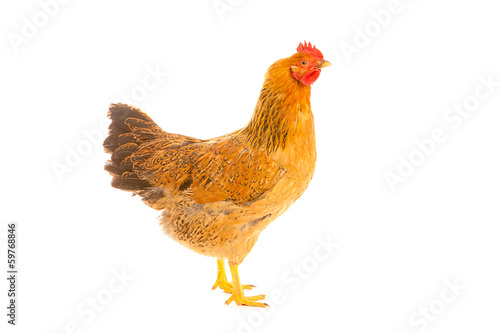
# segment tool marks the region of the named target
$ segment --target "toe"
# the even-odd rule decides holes
[[[246,289],[249,290],[257,287],[254,285],[246,284],[248,285],[242,285],[242,289]]]
[[[238,306],[242,306],[263,307],[269,307],[269,305],[265,303],[257,302],[259,300],[265,299],[265,295],[260,295],[243,297],[242,299],[234,299],[234,294],[224,303],[227,305],[234,301]]]
[[[261,300],[266,298],[266,296],[262,294],[261,295],[251,296],[247,296],[246,298],[247,300],[256,301]]]

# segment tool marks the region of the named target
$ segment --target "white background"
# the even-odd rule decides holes
[[[499,211],[500,85],[495,88],[456,129],[442,117],[455,104],[474,101],[476,87],[484,94],[479,76],[500,82],[500,21],[493,1],[401,1],[383,28],[372,15],[390,7],[390,1],[307,1],[221,0],[232,9],[219,15],[212,1],[72,1],[45,9],[53,12],[45,23],[41,1],[2,2],[0,16],[2,41],[1,82],[1,268],[6,271],[5,236],[7,221],[18,221],[19,268],[18,327],[6,325],[7,280],[0,282],[1,326],[11,332],[350,332],[492,332],[500,330]],[[266,69],[277,59],[290,56],[303,39],[313,42],[332,63],[313,86],[312,105],[315,114],[318,156],[315,178],[301,199],[266,230],[240,268],[242,282],[258,285],[246,294],[282,294],[267,311],[223,305],[229,295],[210,289],[216,277],[216,259],[195,254],[163,235],[156,220],[157,213],[129,194],[112,188],[104,163],[100,125],[111,102],[126,101],[124,95],[136,92],[135,104],[143,109],[165,130],[207,139],[243,127],[251,116]],[[436,128],[443,130],[447,139],[438,145],[393,192],[383,174],[398,172],[399,156],[406,159],[418,149],[415,140],[428,140]],[[141,88],[149,69],[168,73],[154,89]],[[340,246],[328,255],[318,240],[339,242]],[[357,53],[347,57],[340,46],[358,43]],[[123,271],[132,278],[122,286],[112,275]],[[14,47],[11,36],[23,37],[23,28],[29,39]],[[58,175],[53,166],[67,165],[69,157],[73,165]],[[100,298],[99,311],[90,309],[88,301]],[[457,283],[466,290],[450,291],[446,283]],[[26,25],[35,21],[40,27],[29,35]],[[358,33],[370,27],[369,42]],[[77,149],[86,156],[68,157]],[[428,317],[418,314],[430,308]],[[297,268],[310,273],[294,273]]]

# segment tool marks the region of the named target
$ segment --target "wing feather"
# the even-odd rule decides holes
[[[186,195],[193,195],[196,201],[201,204],[227,200],[231,200],[238,204],[243,204],[255,200],[273,187],[286,171],[275,162],[263,151],[254,150],[245,145],[244,139],[236,132],[225,136],[210,140],[194,140],[187,142],[185,136],[180,140],[183,144],[179,145],[172,141],[173,137],[167,138],[140,147],[133,157],[133,170],[142,179],[146,180],[155,187],[164,187],[175,193],[179,191],[185,191]]]

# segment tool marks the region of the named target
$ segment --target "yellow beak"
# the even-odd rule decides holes
[[[322,61],[324,62],[317,67],[322,68],[326,67],[331,66],[331,63],[329,61],[325,60]]]

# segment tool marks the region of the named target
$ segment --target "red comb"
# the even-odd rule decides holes
[[[308,54],[317,59],[323,59],[323,56],[321,52],[315,46],[311,45],[310,41],[309,43],[305,42],[305,40],[303,45],[302,42],[301,42],[297,48],[297,52],[301,53],[305,53]]]

